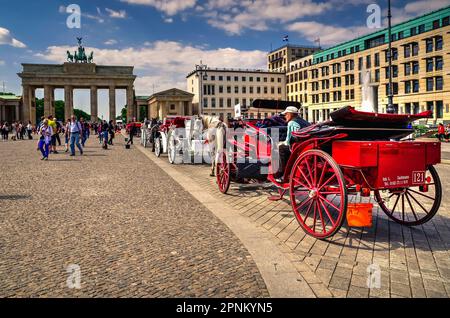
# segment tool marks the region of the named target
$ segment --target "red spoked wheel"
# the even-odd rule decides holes
[[[381,208],[386,215],[397,223],[408,226],[416,226],[427,222],[436,214],[440,206],[442,198],[442,185],[438,174],[434,167],[430,165],[425,175],[424,184],[416,187],[403,188],[380,191],[375,191],[375,198]]]
[[[216,177],[218,186],[220,191],[224,194],[226,194],[229,188],[231,179],[231,169],[230,164],[227,159],[227,155],[225,151],[224,151],[219,154],[218,158],[218,162],[216,162]]]
[[[341,227],[344,221],[347,208],[347,191],[343,174],[339,166],[330,155],[320,150],[309,150],[304,153],[297,159],[292,168],[290,180],[290,197],[293,210],[300,225],[307,234],[319,239],[324,239],[333,236]]]

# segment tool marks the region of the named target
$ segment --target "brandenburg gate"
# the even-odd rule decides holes
[[[116,120],[116,89],[126,89],[127,111],[127,120],[130,120],[137,115],[134,96],[134,82],[136,77],[133,73],[134,66],[101,66],[93,63],[93,53],[87,57],[81,44],[81,38],[78,38],[79,47],[74,56],[67,52],[68,58],[68,62],[61,65],[47,64],[22,64],[24,70],[17,75],[22,79],[23,95],[22,118],[26,123],[29,119],[36,125],[36,114],[35,89],[44,88],[44,116],[55,115],[54,94],[55,89],[64,89],[65,95],[65,118],[68,119],[73,113],[73,89],[90,89],[91,121],[97,121],[98,117],[98,89],[109,89],[109,119]]]

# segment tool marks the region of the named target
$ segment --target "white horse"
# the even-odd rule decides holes
[[[226,135],[227,125],[217,116],[211,116],[205,115],[201,118],[202,120],[203,128],[207,129],[206,138],[207,142],[208,140],[211,162],[211,171],[210,176],[215,176],[215,171],[219,156],[224,149],[226,142]]]

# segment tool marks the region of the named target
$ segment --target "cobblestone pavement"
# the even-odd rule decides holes
[[[318,297],[450,297],[450,198],[446,196],[450,187],[450,165],[441,165],[437,167],[443,184],[444,194],[443,203],[439,212],[431,221],[422,226],[410,228],[401,226],[390,220],[377,206],[374,210],[374,223],[371,229],[348,228],[346,224],[333,238],[325,241],[317,240],[305,234],[296,221],[288,200],[276,202],[268,201],[267,196],[274,190],[271,186],[243,185],[232,184],[228,195],[221,195],[213,178],[209,177],[209,167],[198,165],[178,165],[175,169],[191,177],[196,182],[232,207],[239,213],[251,219],[255,224],[264,228],[275,236],[283,246],[291,251],[297,269]],[[375,264],[381,271],[381,283],[380,288],[367,289],[368,267]],[[163,157],[156,160],[168,160]]]
[[[35,141],[9,142],[0,144],[0,297],[265,297],[270,296],[255,264],[247,250],[228,228],[137,149],[125,150],[121,136],[112,150],[102,151],[94,137],[89,141],[84,156],[71,158],[65,154],[52,155],[49,162],[42,162],[35,148]],[[69,264],[78,264],[81,270],[81,289],[68,289],[67,284]]]

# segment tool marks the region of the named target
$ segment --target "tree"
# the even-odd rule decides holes
[[[88,121],[92,120],[91,119],[91,115],[79,109],[74,109],[74,114],[77,118],[78,119],[83,118]]]
[[[124,108],[122,108],[121,112],[121,116],[117,116],[119,117],[116,119],[122,120],[123,123],[127,123],[127,106],[124,106]],[[122,118],[119,118],[120,117]]]
[[[57,100],[56,102],[55,100],[55,114],[51,114],[54,116],[59,120],[62,121],[68,120],[70,118],[65,118],[65,102],[61,100]],[[39,123],[41,117],[44,116],[44,99],[36,99],[36,116]],[[92,120],[91,119],[91,115],[79,109],[74,109],[74,115],[79,119],[82,117],[88,121]]]

